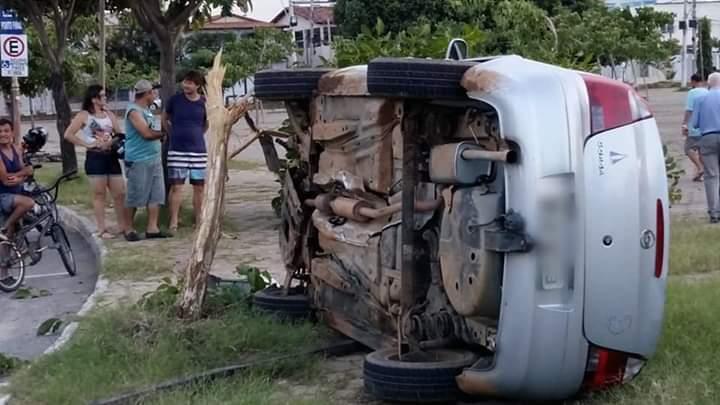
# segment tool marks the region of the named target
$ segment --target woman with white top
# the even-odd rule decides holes
[[[93,207],[99,236],[105,240],[116,237],[105,225],[106,194],[109,189],[114,202],[114,206],[120,231],[124,234],[127,230],[127,222],[124,209],[125,191],[125,183],[117,154],[112,151],[112,135],[122,133],[119,122],[111,111],[107,109],[107,100],[105,90],[101,85],[90,85],[87,90],[82,105],[82,110],[74,118],[64,134],[64,138],[75,145],[81,146],[87,149],[85,164],[85,170],[90,181],[91,191],[93,195]]]

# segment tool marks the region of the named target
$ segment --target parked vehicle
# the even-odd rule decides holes
[[[259,72],[254,83],[257,98],[285,101],[293,132],[286,145],[289,149],[287,169],[282,171],[283,197],[280,244],[288,274],[284,287],[263,291],[256,302],[262,309],[294,315],[311,306],[326,324],[376,350],[365,359],[364,374],[366,389],[380,399],[404,401],[447,401],[461,394],[544,400],[566,399],[582,391],[605,388],[632,379],[655,352],[662,325],[667,277],[669,237],[668,196],[663,153],[657,125],[643,98],[623,83],[514,56],[454,60],[379,58],[366,65],[334,70],[310,69]]]

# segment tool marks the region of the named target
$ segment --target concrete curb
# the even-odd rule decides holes
[[[94,255],[98,269],[101,269],[104,262],[107,251],[101,239],[93,234],[97,228],[91,221],[85,218],[73,210],[66,207],[59,206],[58,210],[61,222],[66,226],[78,232],[90,245]],[[96,304],[99,296],[107,290],[108,282],[100,273],[98,275],[95,289],[91,295],[86,299],[81,308],[77,313],[78,316],[84,316],[92,310]],[[54,352],[62,348],[71,338],[78,328],[78,321],[73,321],[64,328],[61,334],[53,344],[43,352],[43,356]],[[11,399],[10,395],[0,395],[0,405],[8,405]],[[0,388],[3,388],[9,384],[3,383]]]
[[[95,235],[96,227],[91,221],[85,218],[73,210],[65,207],[58,207],[60,219],[63,224],[79,232],[83,238],[87,240],[90,245],[96,260],[96,266],[101,270],[107,251],[101,239]],[[77,314],[79,316],[84,316],[96,305],[98,297],[108,288],[108,281],[102,276],[99,272],[94,291],[86,300]],[[74,321],[65,327],[55,343],[45,350],[44,354],[52,353],[58,350],[68,342],[77,329],[78,325],[77,321]]]

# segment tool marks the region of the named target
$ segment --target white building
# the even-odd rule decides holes
[[[334,19],[334,2],[328,2],[314,1],[312,5],[307,4],[299,5],[299,1],[291,8],[287,7],[282,10],[272,19],[271,23],[285,27],[293,34],[298,52],[296,56],[296,63],[314,67],[323,65],[326,61],[330,61],[334,59],[332,43],[337,31]]]
[[[711,23],[711,37],[720,39],[720,0],[618,0],[605,0],[609,7],[651,7],[656,10],[673,14],[674,18],[673,24],[665,29],[665,36],[677,40],[680,45],[683,41],[683,32],[680,28],[680,23],[684,20],[685,6],[687,2],[687,20],[693,20],[693,2],[695,6],[694,12],[697,20],[707,17]],[[686,33],[686,51],[688,56],[686,60],[686,73],[688,77],[696,71],[696,64],[694,60],[693,38],[697,39],[697,32],[689,26]],[[676,55],[672,61],[674,76],[668,80],[681,81],[681,55]],[[660,76],[658,72],[651,72],[647,78],[639,75],[638,79],[644,79],[650,82],[659,81]],[[713,65],[720,68],[720,55],[717,50],[713,50]]]

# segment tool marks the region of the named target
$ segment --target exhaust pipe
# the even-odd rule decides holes
[[[512,164],[518,162],[518,153],[513,150],[492,151],[473,149],[467,149],[461,152],[462,158],[466,160],[485,160],[509,163]]]

